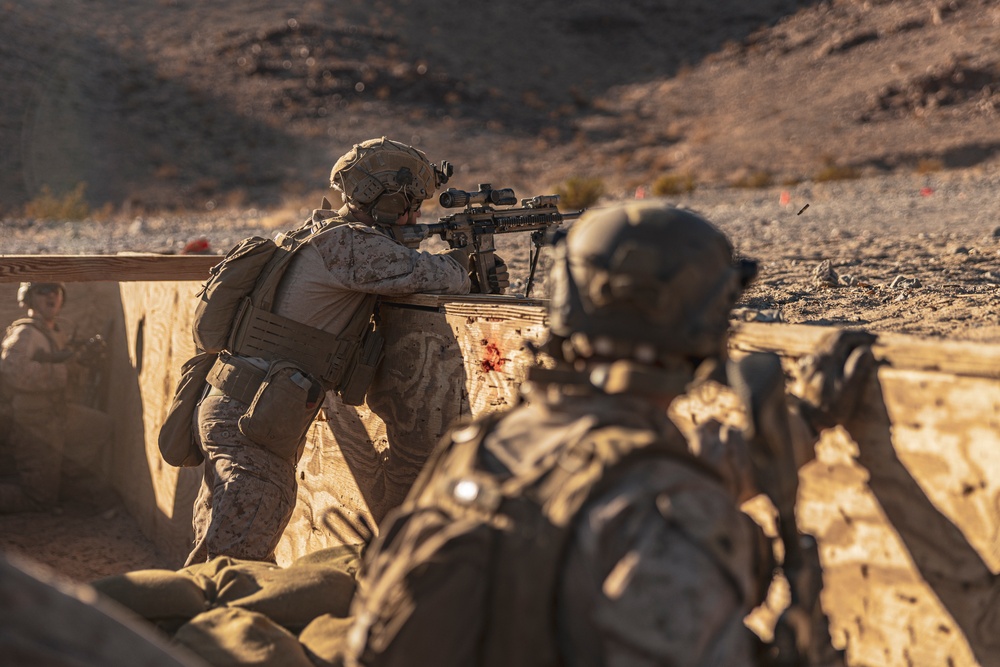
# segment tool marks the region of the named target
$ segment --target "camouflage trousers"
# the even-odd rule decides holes
[[[69,404],[44,396],[20,396],[13,399],[14,416],[8,443],[14,463],[16,481],[0,483],[0,513],[36,510],[55,506],[59,500],[61,480],[67,463],[73,468],[99,477],[102,473],[102,453],[106,451],[113,432],[113,422],[107,414],[81,405]]]
[[[244,435],[239,429],[238,420],[248,409],[247,404],[227,396],[211,394],[203,400],[195,416],[205,459],[203,478],[193,513],[194,546],[184,566],[207,561],[218,556],[252,560],[273,560],[275,547],[290,519],[296,499],[295,460],[280,458]]]

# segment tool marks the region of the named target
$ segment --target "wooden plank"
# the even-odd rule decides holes
[[[166,255],[136,254],[101,255],[0,255],[0,283],[37,280],[71,282],[90,281],[161,281],[206,280],[209,274],[209,269],[221,260],[220,256],[206,255]]]
[[[120,287],[124,329],[120,338],[124,343],[115,353],[112,404],[116,420],[116,443],[113,470],[117,489],[147,536],[153,541],[160,553],[178,565],[182,564],[190,548],[192,505],[200,482],[201,468],[178,469],[165,464],[158,452],[157,437],[179,377],[181,364],[194,354],[195,348],[191,333],[194,297],[199,284],[190,282],[151,282],[147,283],[123,283]]]
[[[1000,345],[976,342],[917,337],[891,333],[881,333],[872,351],[882,364],[901,370],[922,370],[974,377],[1000,378]],[[774,351],[786,356],[797,357],[813,352],[823,339],[832,333],[832,328],[806,325],[755,323],[738,323],[734,327],[730,342],[732,348],[742,351]]]
[[[441,312],[476,312],[481,306],[488,306],[493,312],[508,313],[521,317],[536,317],[545,318],[544,308],[546,300],[526,298],[510,295],[493,295],[469,294],[457,298],[453,295],[416,294],[400,297],[383,297],[382,302],[420,307]]]

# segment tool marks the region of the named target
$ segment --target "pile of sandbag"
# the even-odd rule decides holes
[[[339,648],[349,625],[348,611],[355,589],[361,546],[333,547],[306,555],[284,568],[271,563],[221,557],[176,571],[155,569],[136,571],[92,582],[95,589],[154,624],[182,645],[216,667],[260,665],[298,667],[331,667],[339,664]]]

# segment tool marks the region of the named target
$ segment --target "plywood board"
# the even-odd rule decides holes
[[[79,282],[84,281],[153,281],[204,280],[208,277],[210,268],[221,260],[219,256],[205,255],[165,255],[150,253],[122,253],[115,255],[0,255],[0,283],[40,280],[45,281]]]
[[[433,447],[453,420],[514,405],[532,355],[525,341],[540,342],[545,330],[537,309],[499,298],[486,305],[476,298],[458,303],[435,303],[435,297],[420,297],[400,303],[383,303],[380,310],[382,330],[386,338],[386,356],[363,407],[346,406],[336,399],[329,400],[323,417],[309,432],[306,448],[299,466],[299,503],[277,553],[280,562],[288,562],[309,551],[344,543],[358,543],[370,540],[388,510],[401,503]]]
[[[123,345],[116,358],[113,410],[116,417],[116,449],[113,468],[117,488],[144,531],[164,556],[178,563],[182,562],[190,549],[192,505],[200,480],[200,469],[178,469],[164,463],[158,452],[157,437],[178,380],[181,366],[195,351],[191,331],[191,320],[198,283],[186,282],[128,283],[121,284],[121,300],[124,317]]]
[[[823,433],[816,459],[802,470],[798,513],[802,525],[819,539],[826,586],[823,599],[836,643],[846,647],[850,665],[990,665],[1000,656],[1000,583],[1000,349],[996,346],[885,335],[874,348],[881,365],[866,394],[860,414],[850,425]],[[533,356],[529,344],[545,337],[545,316],[541,303],[514,299],[421,297],[383,305],[387,357],[366,404],[355,408],[332,403],[311,429],[299,470],[299,503],[277,552],[281,564],[316,548],[369,538],[389,508],[399,501],[451,418],[512,406]],[[155,434],[180,365],[192,351],[188,332],[196,282],[121,285],[130,370],[124,369],[121,410],[146,439],[145,447],[120,454],[139,515],[161,549],[184,556],[197,474],[160,465],[155,449]],[[792,374],[798,358],[815,350],[829,328],[751,323],[738,325],[730,343],[735,355],[761,349],[780,353]],[[738,405],[725,387],[713,386],[674,405],[680,422],[714,417],[737,424],[743,419]],[[129,386],[142,400],[128,398]]]
[[[823,605],[829,615],[834,642],[846,649],[850,665],[991,665],[1000,661],[1000,500],[1000,346],[883,335],[872,350],[881,365],[866,390],[859,412],[848,425],[824,432],[818,445],[816,460],[801,469],[797,514],[802,528],[818,538],[825,582]],[[736,354],[749,351],[773,351],[784,355],[789,374],[795,375],[796,360],[814,350],[830,330],[818,327],[752,324],[739,326],[730,344]],[[696,421],[715,416],[737,425],[746,420],[728,389],[707,390],[700,401],[683,400],[674,406],[682,419]]]

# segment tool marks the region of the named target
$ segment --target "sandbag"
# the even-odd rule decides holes
[[[308,553],[293,561],[290,567],[297,567],[307,565],[323,565],[343,571],[356,577],[361,567],[363,558],[363,552],[366,546],[365,544],[353,544],[351,545],[340,545]]]
[[[347,635],[353,623],[353,617],[340,617],[326,614],[313,620],[299,635],[299,640],[312,662],[318,667],[343,667],[343,654]]]
[[[215,607],[238,607],[263,614],[283,627],[296,631],[300,630],[317,617],[326,614],[346,616],[356,588],[354,576],[335,566],[320,564],[299,565],[284,569],[267,563],[244,562],[226,568],[215,578],[216,586]]]
[[[262,614],[239,608],[216,608],[199,615],[180,628],[174,637],[174,641],[198,655],[215,667],[314,667],[297,638]]]
[[[214,606],[217,591],[215,578],[221,570],[234,564],[244,562],[244,561],[226,556],[218,556],[206,562],[194,564],[180,569],[178,573],[191,578],[199,588],[203,590],[207,602],[210,608]]]
[[[92,586],[100,593],[142,617],[156,624],[169,632],[208,609],[209,605],[204,592],[189,576],[169,570],[149,569],[111,576],[92,582]]]

